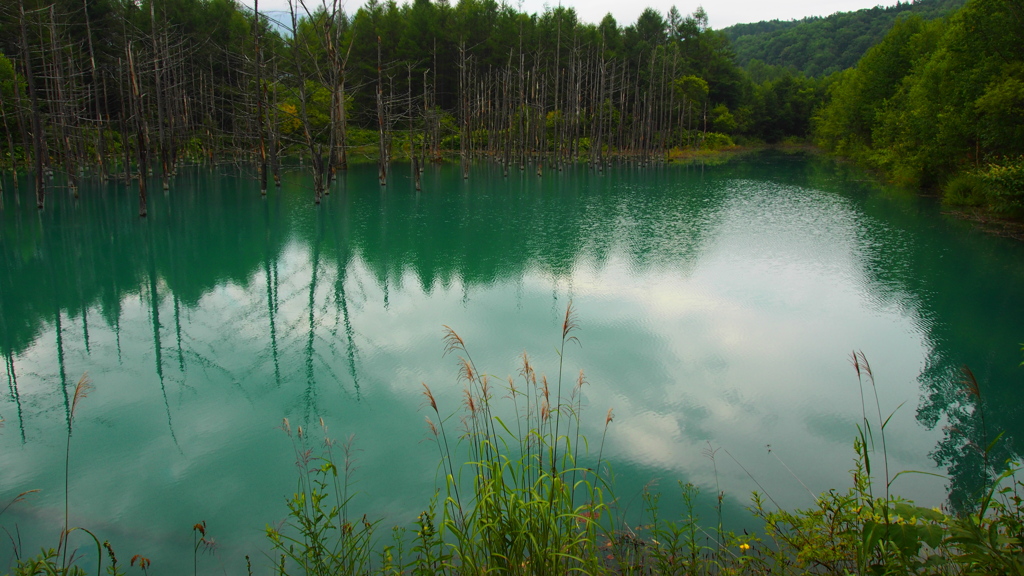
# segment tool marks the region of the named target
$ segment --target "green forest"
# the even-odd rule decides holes
[[[906,3],[898,2],[893,6],[877,6],[852,12],[838,12],[826,17],[809,17],[801,20],[783,21],[776,20],[730,26],[722,30],[731,41],[738,63],[745,68],[758,68],[757,61],[768,65],[791,68],[808,76],[824,76],[855,66],[864,53],[883,39],[897,19],[913,15],[929,20],[945,17],[963,5],[964,0],[919,0]]]
[[[352,158],[376,160],[383,185],[395,159],[411,161],[414,175],[425,162],[458,160],[468,178],[471,162],[484,158],[539,173],[572,162],[588,162],[597,169],[613,159],[648,164],[673,160],[687,151],[810,139],[827,150],[876,168],[898,183],[930,190],[945,189],[952,204],[986,207],[1006,215],[1018,215],[1024,195],[1021,179],[1024,126],[1024,26],[1021,0],[971,0],[958,10],[956,0],[935,0],[788,23],[769,22],[713,31],[702,7],[690,14],[645,10],[635,22],[623,26],[609,14],[599,23],[581,22],[572,8],[560,7],[531,15],[492,0],[370,2],[349,15],[338,0],[298,1],[290,12],[267,14],[229,0],[57,0],[19,0],[0,8],[0,164],[16,175],[29,173],[39,208],[50,189],[77,192],[80,178],[118,176],[139,182],[140,214],[145,215],[148,169],[166,190],[182,161],[233,161],[254,164],[263,190],[278,177],[282,158],[306,158],[314,177],[313,198],[317,202]]]
[[[838,73],[815,119],[815,135],[821,145],[830,151],[855,159],[884,172],[892,181],[911,187],[942,191],[947,205],[984,206],[999,214],[1020,216],[1024,203],[1024,52],[1024,4],[1019,0],[972,0],[947,19],[928,21],[914,17],[899,20],[892,30],[851,69]]]

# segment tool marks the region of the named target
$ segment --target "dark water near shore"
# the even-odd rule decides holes
[[[642,487],[660,482],[664,510],[678,511],[676,480],[700,485],[707,519],[716,489],[726,492],[726,520],[742,526],[750,491],[758,488],[740,464],[784,507],[811,505],[808,492],[847,487],[862,402],[849,353],[863,349],[874,370],[883,414],[898,409],[887,428],[890,468],[949,473],[948,481],[914,474],[897,479],[894,490],[931,507],[977,490],[982,433],[975,403],[962,393],[960,366],[969,365],[982,386],[988,437],[1005,430],[1002,459],[1024,438],[1020,341],[1024,341],[1024,243],[990,236],[940,213],[937,203],[876,184],[850,167],[815,157],[767,152],[711,166],[533,173],[477,167],[465,182],[455,166],[426,169],[422,194],[413,191],[407,166],[398,165],[387,188],[379,187],[373,166],[355,166],[318,208],[301,170],[285,173],[283,186],[261,199],[252,175],[230,168],[183,168],[169,194],[152,193],[148,219],[137,219],[137,197],[120,183],[86,185],[77,201],[58,191],[41,214],[7,182],[0,220],[0,419],[0,509],[23,490],[42,490],[0,515],[0,526],[20,534],[27,554],[55,544],[63,519],[65,450],[73,385],[85,371],[96,385],[75,416],[70,469],[71,524],[89,528],[116,546],[123,560],[138,552],[151,558],[155,575],[191,570],[192,525],[204,519],[220,548],[199,561],[211,569],[244,572],[244,553],[263,565],[263,527],[285,518],[284,498],[295,486],[293,445],[279,427],[282,418],[309,427],[323,418],[336,438],[355,436],[357,509],[390,525],[409,525],[439,485],[437,448],[427,436],[421,382],[431,384],[443,412],[455,412],[462,401],[454,357],[443,357],[442,325],[450,325],[465,339],[479,367],[500,378],[518,373],[518,355],[529,351],[540,371],[555,377],[562,314],[571,299],[578,315],[580,345],[567,348],[566,377],[586,370],[582,425],[594,445],[610,407],[615,413],[604,454],[614,465],[620,508],[639,513]],[[11,562],[10,546],[0,546],[0,572]]]

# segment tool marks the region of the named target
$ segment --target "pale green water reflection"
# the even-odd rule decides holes
[[[660,478],[667,510],[675,510],[675,480],[698,483],[712,501],[716,483],[727,493],[726,517],[739,525],[753,482],[724,451],[712,462],[703,454],[708,446],[729,450],[783,506],[807,506],[811,499],[779,458],[814,492],[847,485],[860,397],[848,354],[862,348],[874,366],[884,411],[906,402],[893,419],[889,434],[891,467],[953,472],[950,483],[922,476],[902,477],[896,490],[931,506],[975,490],[980,459],[965,445],[975,423],[957,383],[959,365],[969,364],[982,381],[990,430],[1006,430],[1010,443],[1024,434],[1019,404],[1024,245],[982,234],[939,213],[934,203],[875,186],[854,170],[811,157],[765,153],[719,166],[550,172],[543,178],[516,172],[506,179],[482,166],[465,182],[454,168],[427,169],[424,193],[415,193],[402,165],[383,191],[372,167],[355,167],[318,209],[301,171],[286,174],[283,188],[262,200],[251,176],[227,170],[184,169],[169,195],[154,194],[148,220],[136,219],[137,201],[120,183],[84,189],[80,201],[56,196],[42,214],[8,191],[0,221],[0,348],[6,360],[0,399],[0,498],[38,487],[42,492],[0,517],[8,530],[17,524],[28,551],[56,542],[63,512],[63,462],[69,389],[85,370],[97,384],[74,421],[71,524],[88,526],[128,555],[144,552],[164,574],[178,573],[191,562],[191,524],[205,519],[222,548],[202,561],[238,574],[246,552],[262,563],[262,527],[285,516],[283,497],[294,487],[291,444],[277,427],[283,417],[308,426],[323,417],[337,438],[357,435],[359,508],[392,524],[409,524],[434,491],[438,458],[426,432],[420,382],[432,384],[443,410],[454,411],[461,400],[453,358],[442,358],[441,326],[450,324],[465,338],[479,366],[500,377],[516,373],[523,349],[552,377],[561,316],[570,298],[578,309],[581,345],[567,355],[567,375],[586,369],[584,428],[596,440],[609,407],[616,411],[605,454],[615,463],[621,508],[639,511],[642,486]],[[11,554],[0,546],[0,570]]]

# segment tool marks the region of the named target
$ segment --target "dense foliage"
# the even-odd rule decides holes
[[[841,73],[830,90],[830,101],[817,118],[816,133],[821,143],[831,150],[879,168],[899,183],[926,188],[945,188],[952,204],[983,204],[1003,214],[1020,214],[1024,205],[1022,158],[1024,154],[1024,50],[1024,4],[1019,0],[972,0],[947,20],[927,22],[919,18],[902,19],[880,44],[871,49],[854,69]]]
[[[914,15],[926,20],[944,17],[963,5],[963,0],[918,0],[887,7],[879,6],[852,12],[838,12],[826,17],[813,17],[790,21],[773,20],[747,24],[738,24],[722,29],[723,33],[731,40],[739,64],[746,67],[755,62],[792,68],[810,76],[822,76],[853,67],[868,49],[880,42],[898,19]]]

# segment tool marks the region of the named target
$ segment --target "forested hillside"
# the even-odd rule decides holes
[[[776,20],[730,26],[721,30],[731,41],[738,63],[746,68],[754,59],[773,66],[790,67],[808,76],[822,76],[853,67],[868,49],[880,42],[898,18],[915,15],[925,20],[935,19],[947,15],[963,5],[964,0],[920,0],[888,7],[878,6],[853,12],[839,12],[827,17],[814,17],[790,21]]]
[[[948,205],[982,206],[995,213],[1016,216],[1024,215],[1024,12],[1023,0],[971,0],[947,20],[926,21],[917,17],[901,19],[880,44],[872,48],[853,69],[840,73],[829,91],[829,100],[816,119],[817,141],[830,150],[881,169],[895,181],[911,186],[942,190]]]

